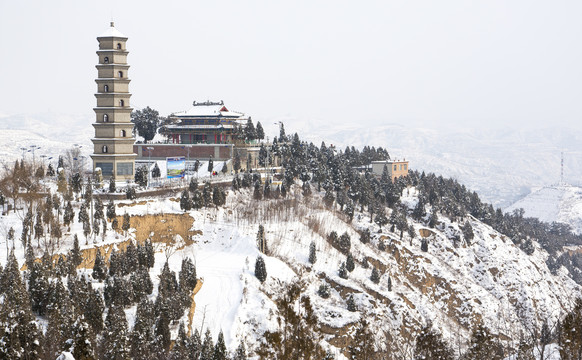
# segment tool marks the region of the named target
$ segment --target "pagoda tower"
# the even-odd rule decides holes
[[[95,131],[95,136],[92,140],[94,146],[94,150],[91,156],[93,160],[93,170],[100,168],[104,178],[113,178],[117,181],[134,180],[136,154],[133,151],[134,139],[132,133],[134,125],[131,121],[131,113],[128,71],[126,43],[128,38],[116,29],[112,21],[109,29],[97,38],[99,44],[98,57],[100,62],[96,66],[98,71],[96,100],[98,105],[94,108],[97,120],[93,124]]]

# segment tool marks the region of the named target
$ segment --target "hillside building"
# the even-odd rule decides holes
[[[228,110],[223,101],[217,102],[198,102],[194,101],[192,106],[189,110],[175,113],[168,118],[174,123],[166,126],[165,131],[170,143],[177,144],[231,144],[235,142],[235,132],[237,126],[244,127],[250,117],[242,113]]]
[[[392,181],[399,177],[408,175],[409,166],[409,162],[405,160],[385,160],[381,161],[371,161],[372,173],[377,176],[382,176],[385,165],[389,175]]]
[[[131,114],[128,71],[126,42],[128,38],[117,30],[112,21],[110,28],[96,39],[99,43],[97,72],[98,71],[96,100],[97,98],[97,105],[94,109],[97,118],[93,126],[95,130],[95,136],[92,140],[95,148],[91,157],[93,161],[93,170],[100,168],[105,179],[112,177],[117,181],[134,180],[135,159],[137,155],[132,151],[135,140],[132,135],[134,125],[131,121]]]

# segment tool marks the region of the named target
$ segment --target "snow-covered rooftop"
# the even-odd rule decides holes
[[[127,38],[127,36],[126,36],[119,31],[114,27],[114,22],[110,22],[110,27],[103,33],[99,36],[97,37],[99,38],[110,37]]]
[[[246,115],[243,113],[228,110],[222,101],[218,102],[212,102],[208,101],[200,103],[194,101],[193,106],[188,110],[174,113],[174,116],[179,117],[216,117],[220,116],[225,117],[243,117]]]

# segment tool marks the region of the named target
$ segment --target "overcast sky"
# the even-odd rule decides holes
[[[391,123],[435,126],[460,125],[465,127],[514,126],[544,127],[550,125],[582,129],[582,1],[433,1],[141,1],[16,1],[0,0],[0,114],[57,112],[93,115],[97,55],[97,36],[108,28],[112,15],[118,30],[128,36],[132,105],[137,108],[151,106],[164,115],[189,108],[193,100],[223,100],[232,109],[247,113],[264,123],[280,119],[300,119],[334,125],[351,123],[366,126]]]

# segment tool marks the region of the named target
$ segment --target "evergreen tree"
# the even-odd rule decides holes
[[[314,265],[317,259],[316,252],[316,247],[314,242],[313,241],[310,243],[309,254],[309,262]]]
[[[569,312],[563,320],[559,337],[560,353],[561,359],[570,360],[570,359],[575,360],[582,359],[582,298],[578,298],[573,309]]]
[[[212,359],[214,352],[214,347],[213,342],[211,336],[210,330],[207,329],[206,334],[205,332],[204,340],[201,347],[200,360],[212,360]]]
[[[260,122],[258,121],[257,120],[256,131],[256,139],[262,140],[265,138],[265,134],[262,126]]]
[[[77,235],[75,233],[74,237],[74,241],[73,248],[70,252],[70,255],[69,255],[71,263],[75,270],[80,264],[81,264],[83,259],[79,245],[79,243]]]
[[[325,284],[322,284],[318,289],[318,295],[323,298],[325,299],[329,298],[330,294],[330,290],[329,285]]]
[[[387,285],[388,291],[392,291],[392,283],[391,278],[389,275],[388,278]]]
[[[257,137],[255,128],[253,123],[251,119],[249,118],[247,121],[247,123],[244,130],[246,140],[249,141],[255,140]]]
[[[100,250],[98,249],[97,248],[96,254],[92,275],[94,279],[101,281],[103,281],[106,277],[106,266]]]
[[[114,305],[110,307],[106,318],[101,347],[103,355],[103,358],[117,360],[124,360],[129,357],[127,321],[122,306]]]
[[[72,339],[67,342],[72,344],[71,345],[70,351],[75,359],[80,360],[86,360],[95,359],[95,352],[93,346],[95,342],[95,338],[91,328],[82,315],[77,317],[72,326]]]
[[[469,221],[466,221],[464,225],[461,228],[461,230],[465,239],[465,240],[469,246],[474,237],[474,234],[473,229]]]
[[[354,259],[351,253],[348,253],[346,261],[346,270],[350,272],[352,272],[355,268]]]
[[[106,215],[109,221],[112,221],[116,216],[115,203],[114,205],[113,201],[110,201],[107,205],[106,211]]]
[[[423,238],[421,241],[421,249],[423,252],[427,252],[428,250],[428,243],[427,239]]]
[[[112,175],[109,180],[109,192],[111,193],[115,193],[116,191],[116,183],[114,178]]]
[[[200,356],[202,349],[202,345],[200,335],[197,329],[195,329],[189,339],[187,346],[188,353],[190,354],[192,360],[193,359],[198,360]]]
[[[130,219],[129,214],[125,213],[123,217],[122,230],[127,233],[130,227]]]
[[[422,328],[417,336],[416,340],[414,360],[421,360],[430,359],[439,360],[452,360],[455,358],[452,350],[443,339],[441,334],[434,331],[431,325],[429,324]]]
[[[257,258],[255,265],[255,275],[260,282],[262,283],[266,280],[267,276],[266,266],[263,258],[259,255]]]
[[[157,318],[154,329],[154,337],[155,335],[154,346],[159,354],[165,354],[169,349],[171,342],[171,336],[169,326],[170,321],[166,312],[167,311],[162,311]]]
[[[208,206],[212,204],[212,195],[211,186],[209,181],[206,181],[203,188],[202,195],[204,206]]]
[[[188,349],[188,339],[186,335],[185,327],[183,322],[180,322],[178,333],[176,340],[168,356],[168,360],[175,360],[190,359]]]
[[[331,208],[332,205],[335,200],[335,198],[333,194],[333,190],[332,188],[328,188],[324,196],[324,200],[323,198],[325,205],[329,208]]]
[[[243,342],[241,341],[238,346],[234,354],[232,359],[235,360],[247,360],[247,358],[245,346]]]
[[[235,150],[234,155],[233,168],[237,174],[240,171],[241,167],[241,156],[239,150]]]
[[[153,327],[154,323],[154,307],[152,302],[146,298],[142,298],[137,307],[134,326],[130,336],[130,345],[131,343],[130,352],[131,358],[136,359],[148,358],[154,360],[152,357],[152,348],[154,341]]]
[[[370,278],[370,279],[373,283],[378,284],[380,280],[380,276],[376,267],[373,267],[372,272]]]
[[[186,190],[184,190],[181,195],[180,202],[180,208],[185,212],[189,211],[191,209],[192,203],[190,199],[189,192]]]
[[[136,192],[134,187],[129,185],[126,188],[126,198],[130,200],[134,200],[136,197]]]
[[[348,277],[348,271],[347,271],[345,262],[342,262],[339,269],[339,274],[340,278],[347,279]]]
[[[55,176],[55,171],[52,165],[52,163],[49,163],[47,170],[47,176],[51,177]]]
[[[371,234],[369,229],[364,229],[360,234],[360,242],[364,243],[365,244],[369,243],[371,238]]]
[[[352,312],[358,311],[352,294],[350,294],[348,298],[346,303],[347,305],[347,309]]]
[[[480,324],[473,330],[471,337],[469,347],[463,358],[467,360],[477,359],[500,360],[504,359],[502,348],[495,340],[489,330],[489,329]]]
[[[81,175],[77,172],[78,173],[74,173],[71,178],[71,187],[72,191],[76,194],[80,193],[82,189],[82,179]]]
[[[210,174],[212,174],[213,170],[213,159],[214,158],[210,157],[208,162],[208,166],[207,169]]]
[[[368,323],[363,316],[358,323],[356,329],[352,343],[348,347],[348,351],[351,359],[355,359],[370,360],[375,358],[376,352],[374,348],[374,336],[370,331]]]
[[[220,332],[217,341],[214,347],[214,351],[213,355],[212,360],[227,360],[227,352],[224,340],[223,332],[221,330]]]
[[[161,174],[161,172],[157,162],[155,162],[151,174],[152,178],[156,178],[154,179],[160,178]]]

